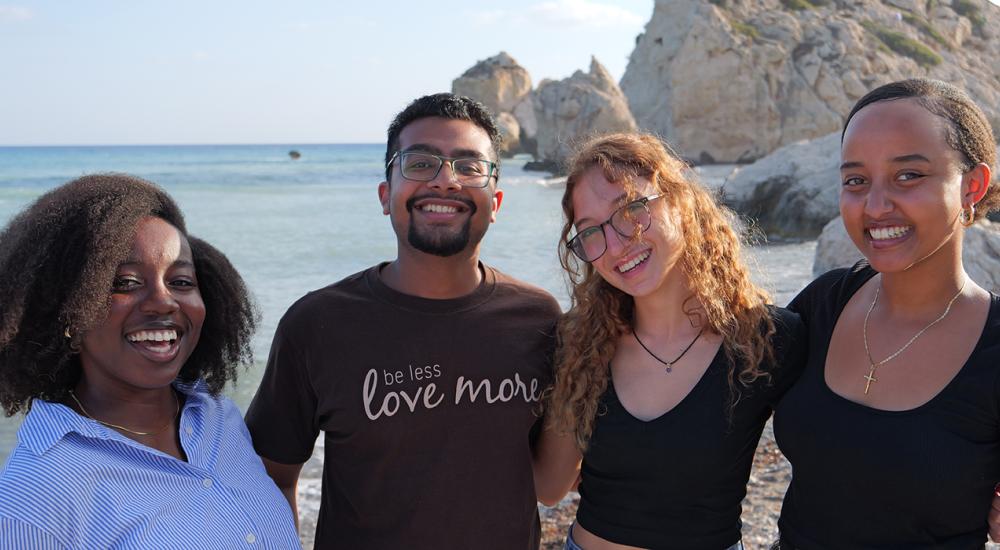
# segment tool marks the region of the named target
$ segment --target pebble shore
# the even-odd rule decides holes
[[[791,477],[791,466],[780,453],[773,439],[770,423],[768,423],[757,449],[748,487],[748,496],[743,503],[743,541],[747,550],[768,549],[777,537],[776,523],[783,496]],[[312,548],[320,500],[323,449],[321,436],[312,457],[303,467],[298,488],[298,500],[301,540],[304,548]],[[567,530],[574,520],[579,497],[577,493],[571,493],[554,507],[539,506],[542,530],[541,549],[546,550],[558,550],[563,548]]]
[[[791,477],[791,466],[781,454],[774,440],[770,422],[767,423],[756,451],[747,490],[747,497],[743,500],[742,527],[743,541],[746,550],[768,550],[777,538],[777,521],[783,497]],[[312,549],[320,499],[323,449],[321,436],[312,457],[304,466],[299,482],[298,499],[302,548]],[[571,493],[554,507],[539,506],[542,530],[541,550],[561,550],[565,542],[566,533],[574,519],[579,498],[579,494]],[[1000,550],[1000,544],[988,543],[983,550]]]

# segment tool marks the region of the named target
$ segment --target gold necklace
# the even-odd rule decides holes
[[[171,427],[175,419],[179,413],[179,401],[175,391],[171,390],[175,403],[175,413],[166,425],[154,431],[144,432],[132,430],[123,426],[103,421],[96,418],[88,412],[72,390],[68,392],[85,416],[105,426],[125,431],[132,434],[141,436],[158,435]]]
[[[877,381],[874,375],[877,368],[888,362],[896,357],[904,351],[917,339],[926,331],[944,319],[949,313],[951,308],[954,303],[962,293],[966,284],[968,279],[966,278],[958,291],[951,299],[941,315],[917,332],[908,342],[895,352],[877,363],[873,360],[870,352],[868,340],[868,324],[870,315],[876,304],[880,293],[881,283],[877,286],[874,299],[865,316],[863,327],[863,337],[866,354],[870,365],[870,370],[868,374],[863,377],[866,381],[864,392],[866,396],[869,392],[871,383]]]

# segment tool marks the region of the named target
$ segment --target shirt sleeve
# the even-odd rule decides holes
[[[840,268],[824,273],[811,282],[793,298],[786,308],[799,315],[806,327],[810,326],[812,316],[818,306],[829,302],[831,293],[833,292],[837,282],[841,280],[849,270],[844,268]],[[856,270],[858,264],[850,270]]]
[[[773,338],[775,359],[773,389],[770,401],[773,408],[784,394],[797,380],[804,370],[808,355],[808,333],[800,315],[788,309],[775,308],[775,334]]]
[[[256,394],[247,411],[246,422],[256,452],[262,457],[283,464],[301,464],[309,459],[320,430],[317,419],[318,400],[308,373],[308,362],[301,347],[289,335],[296,333],[287,313],[276,331],[263,377]]]
[[[58,550],[69,549],[66,545],[59,542],[57,538],[40,528],[20,520],[8,517],[0,517],[0,550]]]

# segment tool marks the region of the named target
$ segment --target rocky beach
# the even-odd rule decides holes
[[[780,453],[773,439],[770,422],[766,427],[756,452],[747,492],[747,496],[743,503],[743,541],[747,550],[767,549],[776,538],[777,532],[777,520],[783,496],[791,477],[791,466]],[[322,467],[322,438],[319,438],[313,456],[304,466],[299,484],[298,495],[301,540],[304,548],[312,548],[315,528],[319,507]],[[572,492],[557,505],[553,507],[538,506],[542,529],[541,548],[545,550],[559,550],[563,548],[567,531],[574,520],[579,497],[578,493]]]
[[[865,108],[848,134],[844,119],[868,92],[896,80],[936,79],[962,89],[982,110],[1000,139],[1000,0],[529,0],[527,3],[343,5],[318,2],[293,7],[255,3],[137,4],[105,14],[98,6],[11,0],[0,3],[0,44],[10,44],[8,100],[0,110],[0,224],[12,220],[43,193],[85,173],[123,172],[152,180],[174,196],[192,233],[220,248],[240,273],[259,308],[253,360],[224,392],[245,413],[263,383],[265,390],[338,390],[344,377],[330,370],[369,363],[360,397],[369,421],[339,422],[340,408],[317,423],[330,431],[332,492],[348,478],[361,488],[347,497],[364,522],[423,527],[416,545],[463,545],[455,535],[460,524],[479,544],[506,545],[474,530],[477,517],[497,533],[505,492],[521,494],[520,519],[532,512],[527,430],[545,367],[538,365],[530,389],[507,398],[503,388],[529,387],[519,376],[498,381],[525,358],[542,359],[541,347],[514,358],[502,352],[523,334],[539,336],[508,320],[505,303],[443,331],[442,318],[416,317],[403,344],[390,326],[404,317],[358,306],[357,314],[327,324],[321,314],[299,325],[287,316],[275,351],[294,331],[322,353],[298,363],[310,375],[264,376],[273,338],[285,313],[305,295],[393,258],[404,283],[389,294],[441,282],[446,294],[414,292],[417,297],[453,295],[471,279],[449,279],[470,248],[448,260],[422,256],[405,244],[401,257],[402,224],[434,246],[465,218],[464,234],[489,227],[478,253],[481,263],[542,288],[567,309],[570,289],[558,253],[566,251],[562,203],[569,157],[587,140],[611,132],[644,132],[661,140],[733,215],[733,230],[745,238],[743,257],[755,283],[783,307],[815,277],[862,258],[844,227],[840,205],[859,245],[866,238],[873,265],[887,274],[864,283],[835,322],[827,303],[847,297],[842,285],[812,301],[812,359],[831,349],[829,374],[813,367],[784,405],[777,425],[800,478],[831,530],[814,534],[825,545],[838,536],[875,531],[904,539],[886,520],[915,523],[914,529],[951,527],[950,514],[978,529],[1000,451],[991,308],[974,351],[959,365],[957,346],[975,335],[973,309],[988,299],[959,272],[1000,296],[1000,209],[982,189],[1000,187],[1000,144],[990,179],[979,163],[990,160],[981,124],[970,130],[934,110],[942,105],[920,103],[941,121],[909,112],[868,116],[888,103]],[[673,184],[594,193],[594,201],[575,195],[575,232],[594,224],[578,241],[611,283],[635,294],[629,338],[670,369],[690,350],[686,364],[717,335],[709,325],[680,351],[674,317],[685,283],[727,272],[732,250],[715,251],[695,269],[685,256],[701,238],[718,241],[721,224],[674,200]],[[726,472],[709,416],[656,429],[604,422],[608,503],[675,536],[665,519],[712,519],[711,509],[687,499],[678,513],[653,513],[649,504],[672,494],[676,502],[686,482],[704,490],[706,473]],[[754,454],[740,517],[745,550],[770,550],[792,472],[767,420]],[[502,144],[490,130],[492,149],[464,121],[430,121],[428,132],[392,127],[387,166],[384,123],[416,97],[449,90],[483,103],[495,116]],[[31,295],[64,300],[57,319],[61,325],[43,358],[96,330],[85,357],[94,358],[114,317],[98,327],[93,292],[61,292],[40,270]],[[298,535],[303,548],[313,549],[324,485],[325,433],[303,466],[297,484]],[[636,354],[592,361],[651,403],[686,388],[667,377],[621,379],[621,368],[643,368]],[[538,505],[542,550],[563,550],[581,495],[572,491],[555,506]],[[111,516],[129,505],[77,495],[83,514],[68,522],[62,501],[41,511],[57,519],[37,524],[38,532]],[[433,401],[439,382],[412,375],[453,351],[457,379],[453,404]],[[194,528],[218,529],[225,486],[196,480],[204,522]],[[0,417],[0,465],[31,441],[17,436],[24,414]],[[698,286],[696,306],[709,306],[710,295],[739,312],[733,283]],[[877,401],[908,397],[914,387],[929,391],[948,366],[956,368],[943,387],[921,405]],[[582,357],[610,350],[603,328],[580,330]],[[851,420],[817,397],[838,392],[836,378],[864,389],[834,398],[857,410]],[[126,361],[127,369],[85,369],[81,383],[94,373],[135,381],[147,362]],[[43,362],[13,366],[5,378],[46,381]],[[412,352],[408,390],[384,350]],[[450,177],[453,195],[396,185],[400,177],[432,187]],[[658,489],[640,508],[621,487]],[[22,520],[0,515],[0,548]],[[496,409],[464,408],[464,387]],[[99,498],[109,478],[98,467],[88,488]],[[30,262],[19,262],[7,289],[37,269]],[[235,534],[237,542],[268,546],[253,529]],[[643,344],[646,325],[670,347]],[[497,414],[504,406],[523,415],[516,426]],[[382,411],[372,413],[376,385],[385,392]],[[73,249],[81,257],[112,258],[97,249]],[[35,512],[31,497],[6,511]],[[948,149],[925,136],[942,127]],[[800,420],[799,432],[786,437],[786,418]],[[823,328],[836,328],[837,339],[816,341]],[[204,296],[215,314],[214,288],[204,285]],[[588,498],[600,482],[588,477],[583,489]],[[937,308],[935,291],[955,283]],[[211,340],[218,327],[208,322],[201,338]],[[482,357],[495,358],[496,370],[483,371]],[[421,155],[434,176],[420,179]],[[500,474],[503,464],[523,466],[510,476]],[[335,456],[359,464],[333,469]],[[872,417],[906,417],[906,426]],[[26,305],[0,302],[0,313]],[[295,534],[284,531],[284,544],[295,544]],[[603,467],[596,452],[587,467]],[[428,514],[401,520],[414,509]]]

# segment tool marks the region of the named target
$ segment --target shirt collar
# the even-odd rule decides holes
[[[121,439],[125,436],[91,419],[80,415],[64,404],[36,398],[32,401],[30,410],[17,434],[18,443],[37,455],[42,455],[68,434],[75,433],[87,438],[107,440],[112,439]],[[174,382],[173,387],[186,398],[182,411],[194,408],[203,408],[208,399],[207,388],[203,381],[199,380],[194,382]]]

